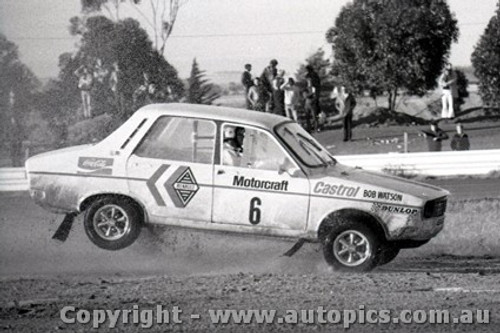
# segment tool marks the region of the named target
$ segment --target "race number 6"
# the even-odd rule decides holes
[[[250,223],[255,225],[259,223],[260,223],[261,217],[261,210],[258,208],[261,204],[261,199],[257,197],[255,197],[250,200],[250,202],[249,219]]]

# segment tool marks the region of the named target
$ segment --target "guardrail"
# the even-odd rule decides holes
[[[372,154],[335,156],[340,163],[355,167],[360,167],[367,170],[380,171],[401,175],[411,176],[418,175],[441,176],[476,175],[484,175],[496,171],[500,172],[500,150],[477,150],[473,151],[432,152],[420,153],[404,153]],[[24,191],[28,189],[28,185],[26,173],[24,168],[0,168],[0,191]]]
[[[355,167],[358,166],[366,170],[381,171],[400,175],[413,176],[417,175],[440,176],[481,175],[485,175],[495,171],[500,171],[500,150],[475,150],[471,151],[426,152],[422,153],[398,153],[357,155],[335,156],[340,163]]]
[[[28,185],[27,176],[24,168],[0,168],[0,191],[24,191],[28,190]]]

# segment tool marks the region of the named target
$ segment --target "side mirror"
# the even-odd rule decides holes
[[[285,158],[283,162],[279,165],[278,170],[278,174],[280,175],[284,173],[285,173],[289,174],[292,177],[296,177],[299,175],[300,171],[300,170],[296,168],[294,164],[287,158]]]

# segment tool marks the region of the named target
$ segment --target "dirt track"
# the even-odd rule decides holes
[[[136,244],[122,251],[110,252],[97,249],[86,237],[78,219],[68,240],[63,244],[50,239],[62,217],[47,213],[22,196],[18,197],[3,197],[0,203],[0,261],[2,281],[0,292],[0,328],[9,331],[89,331],[90,326],[64,324],[59,317],[59,312],[64,306],[71,305],[81,309],[132,309],[136,304],[139,308],[153,309],[158,303],[168,309],[177,305],[185,315],[183,324],[152,327],[154,331],[176,330],[181,331],[263,331],[316,330],[343,331],[342,325],[310,324],[300,326],[276,323],[272,325],[210,325],[207,309],[274,309],[281,313],[288,309],[312,310],[322,306],[326,309],[355,310],[361,307],[368,309],[415,310],[446,309],[455,314],[464,309],[491,309],[491,324],[485,325],[374,324],[356,324],[350,331],[357,332],[387,331],[420,332],[439,331],[500,332],[500,259],[491,257],[460,257],[446,256],[422,257],[415,251],[405,251],[391,264],[378,268],[371,274],[342,274],[334,272],[325,264],[317,245],[308,244],[291,259],[281,256],[293,243],[266,238],[253,238],[158,228],[144,231]],[[120,331],[141,331],[140,327],[132,325],[120,325]],[[188,317],[191,313],[200,314],[200,319],[192,320]]]
[[[395,314],[402,310],[449,310],[454,316],[464,309],[491,309],[490,324],[475,325],[467,324],[353,324],[351,332],[395,331],[402,332],[456,331],[479,332],[498,332],[500,328],[499,315],[494,311],[500,307],[500,281],[498,274],[400,273],[378,271],[370,274],[340,274],[331,272],[322,274],[247,273],[180,277],[157,276],[149,278],[88,278],[17,280],[3,282],[1,291],[2,305],[0,313],[3,329],[19,332],[38,331],[89,331],[92,324],[80,325],[65,324],[60,319],[60,310],[69,304],[79,309],[133,309],[136,304],[141,309],[154,309],[158,305],[171,310],[175,305],[183,312],[179,317],[183,322],[179,324],[154,325],[151,329],[155,331],[223,331],[227,332],[244,331],[315,331],[319,330],[344,331],[341,324],[303,324],[299,325],[283,324],[214,325],[210,323],[208,309],[275,309],[282,315],[289,309],[305,310],[323,308],[327,310],[390,310]],[[140,327],[121,323],[117,325],[120,331],[134,332],[141,331]],[[190,314],[199,314],[201,319],[190,319]],[[106,326],[102,326],[101,331],[107,331]]]

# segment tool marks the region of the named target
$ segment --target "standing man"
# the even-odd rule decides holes
[[[287,79],[289,81],[284,82],[281,88],[284,92],[284,99],[286,116],[292,119],[297,122],[298,121],[297,110],[297,105],[299,101],[299,92],[292,77]]]
[[[93,85],[93,75],[85,65],[82,65],[73,73],[79,78],[78,83],[78,87],[81,91],[81,95],[83,108],[83,116],[87,119],[92,117],[91,106],[91,97],[90,92]]]
[[[442,149],[442,141],[448,139],[448,135],[443,130],[439,128],[437,123],[435,122],[431,122],[430,129],[430,131],[423,131],[424,134],[427,140],[428,146],[428,150],[431,151],[441,151]]]
[[[308,65],[304,68],[306,69],[306,73],[305,77],[308,84],[312,86],[314,91],[314,108],[317,116],[321,112],[319,103],[321,88],[321,81],[319,76],[312,66],[313,65]]]
[[[273,90],[273,82],[275,78],[277,75],[277,68],[278,62],[276,59],[272,59],[269,64],[264,70],[261,75],[261,82],[264,88],[267,90],[268,94],[272,96]],[[270,112],[274,109],[273,101],[272,97],[266,104],[265,112]]]
[[[303,90],[302,94],[304,101],[304,106],[306,125],[306,132],[312,133],[318,131],[318,124],[316,111],[315,104],[315,94],[314,87],[308,84],[306,88]]]
[[[451,65],[449,63],[445,65],[445,69],[439,78],[438,83],[442,91],[442,111],[441,118],[455,118],[454,107],[454,99],[458,98],[457,78],[456,74]]]
[[[336,86],[332,92],[330,98],[334,100],[334,104],[339,113],[338,117],[334,118],[333,120],[342,119],[343,121],[343,132],[344,136],[343,140],[344,142],[351,141],[352,137],[352,129],[353,111],[356,105],[356,100],[353,95],[353,94],[346,90],[345,86]]]
[[[470,144],[468,136],[466,133],[464,133],[462,125],[460,123],[456,125],[456,133],[453,137],[451,143],[451,149],[454,151],[458,151],[469,150],[470,148]]]
[[[271,96],[258,77],[254,78],[254,85],[250,87],[247,97],[251,104],[253,110],[258,111],[264,112],[267,104],[271,97]]]
[[[248,98],[248,93],[250,89],[253,85],[253,81],[251,73],[252,68],[251,64],[245,64],[244,69],[245,67],[245,71],[242,73],[241,82],[245,89],[245,94],[246,108],[250,110],[252,109],[252,105]]]
[[[273,81],[273,88],[272,92],[273,104],[273,108],[271,112],[278,115],[285,116],[285,105],[284,98],[285,93],[281,86],[285,83],[284,75],[285,71],[281,69],[278,72],[278,74]]]

